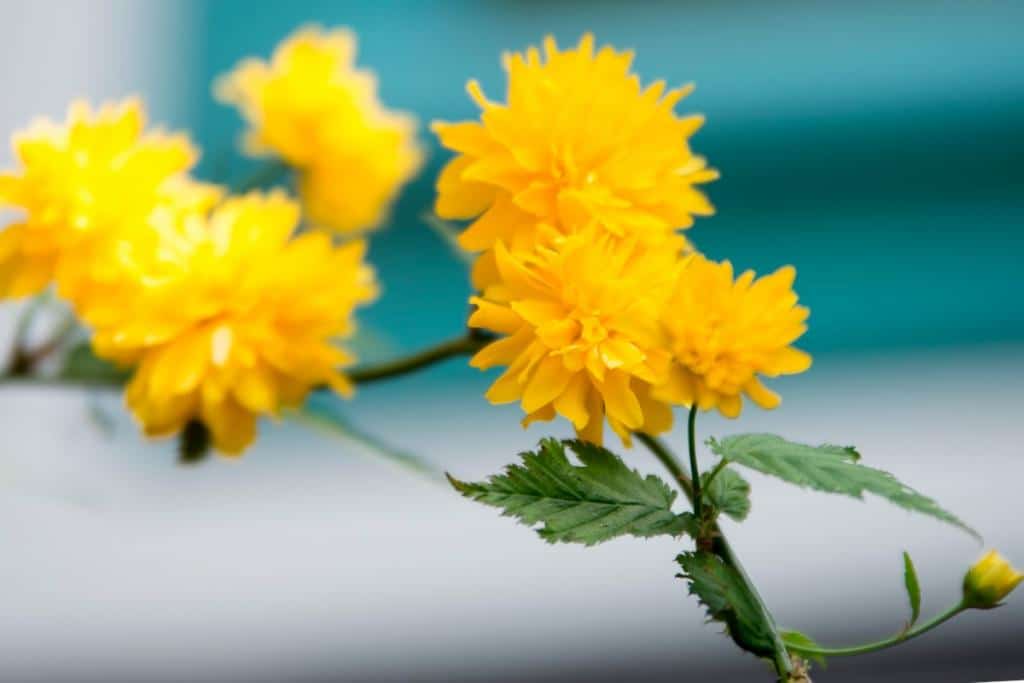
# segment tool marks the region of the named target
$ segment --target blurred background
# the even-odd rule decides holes
[[[1018,565],[1024,562],[1022,476],[1024,309],[1019,264],[1024,245],[1024,2],[699,2],[523,1],[293,2],[93,0],[0,0],[0,132],[5,137],[40,114],[61,118],[70,99],[143,95],[156,122],[192,131],[205,150],[203,175],[245,171],[232,148],[242,127],[235,112],[212,102],[209,82],[247,55],[267,56],[278,41],[304,22],[351,26],[361,39],[359,63],[377,71],[384,102],[419,115],[430,157],[421,177],[405,191],[389,227],[374,237],[372,252],[386,295],[360,317],[373,332],[363,355],[383,358],[451,337],[463,326],[469,290],[464,269],[422,221],[439,167],[448,158],[425,129],[429,120],[475,117],[464,83],[475,76],[495,99],[504,93],[499,56],[553,34],[566,46],[591,29],[600,42],[637,50],[636,69],[643,81],[696,82],[699,89],[678,108],[708,116],[693,146],[723,173],[709,189],[719,215],[699,221],[689,235],[707,253],[762,272],[790,262],[798,267],[797,289],[813,313],[803,346],[816,356],[811,373],[775,383],[786,403],[772,414],[749,409],[739,421],[701,419],[703,434],[768,430],[801,440],[857,444],[868,463],[892,471],[970,522]],[[71,389],[0,387],[0,679],[15,681],[439,681],[770,680],[766,669],[715,632],[674,574],[678,542],[619,540],[591,549],[545,546],[528,530],[386,462],[364,447],[287,424],[269,424],[241,463],[218,459],[190,469],[177,466],[172,442],[144,443],[114,397]],[[863,502],[800,492],[752,474],[755,507],[747,524],[727,530],[780,622],[834,646],[881,637],[901,628],[906,615],[900,551],[909,549],[921,575],[926,615],[957,599],[962,573],[983,549],[961,533],[874,500]],[[454,361],[414,377],[366,388],[344,411],[353,422],[468,479],[490,474],[550,431],[543,424],[521,431],[517,408],[491,408],[481,396],[490,379]],[[1024,678],[1024,600],[1019,595],[1001,610],[963,615],[946,627],[893,651],[830,664],[815,681],[958,681]],[[0,337],[7,343],[19,305],[0,305]],[[657,464],[638,449],[629,462],[652,472]]]

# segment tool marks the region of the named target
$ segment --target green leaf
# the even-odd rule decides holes
[[[905,509],[922,513],[959,527],[980,540],[979,534],[954,515],[944,510],[934,501],[899,481],[890,473],[858,464],[859,454],[852,448],[827,445],[817,447],[787,441],[779,436],[768,434],[745,434],[725,437],[720,441],[709,439],[708,444],[714,453],[725,459],[800,486],[827,492],[842,494],[861,499],[865,491],[878,495]]]
[[[759,656],[771,656],[773,652],[772,627],[766,622],[757,602],[736,570],[722,561],[716,554],[703,551],[683,553],[676,558],[685,573],[679,576],[689,581],[689,593],[697,597],[706,608],[709,618],[725,624],[728,632],[738,646]]]
[[[390,445],[375,436],[363,431],[355,426],[342,411],[342,402],[336,395],[327,391],[318,391],[310,394],[304,406],[289,415],[298,421],[319,429],[328,434],[359,445],[368,451],[404,469],[411,470],[421,475],[425,474],[439,482],[443,482],[443,476],[439,469],[421,457]]]
[[[739,473],[727,467],[722,469],[710,479],[710,486],[705,483],[704,494],[715,508],[738,522],[745,520],[751,510],[750,485]],[[702,481],[707,481],[711,472],[702,473]]]
[[[521,453],[522,463],[508,466],[503,474],[492,476],[484,482],[470,483],[447,476],[452,485],[467,498],[502,509],[503,514],[514,517],[528,525],[543,524],[537,533],[548,542],[568,542],[592,545],[623,535],[642,537],[696,533],[696,520],[691,513],[676,514],[670,509],[677,495],[660,479],[652,475],[645,477],[627,467],[620,458],[603,448],[583,441],[569,440],[562,442],[549,438],[541,441],[537,451]],[[578,457],[580,466],[571,463],[565,452],[566,445]]]
[[[451,250],[454,256],[466,266],[471,268],[475,260],[475,255],[468,252],[461,247],[458,242],[459,229],[454,225],[440,218],[432,212],[423,213],[421,217],[430,229],[434,231]]]
[[[904,550],[903,554],[904,566],[904,581],[908,596],[911,612],[911,618],[907,625],[908,630],[914,625],[920,616],[921,596],[919,583],[915,567],[908,553]]]
[[[59,375],[61,379],[91,384],[104,385],[115,385],[125,383],[130,376],[130,372],[96,356],[93,352],[89,342],[82,342],[71,349],[65,358],[64,363]]]
[[[826,662],[824,655],[812,653],[807,653],[806,649],[818,650],[822,648],[812,638],[796,630],[780,630],[779,634],[787,649],[791,652],[812,660],[824,667]]]

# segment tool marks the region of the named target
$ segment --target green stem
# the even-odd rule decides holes
[[[449,340],[408,356],[379,364],[356,369],[349,373],[349,378],[355,383],[360,385],[388,379],[410,373],[453,357],[472,354],[492,340],[469,333],[457,338]],[[105,388],[118,388],[122,385],[120,381],[106,377],[97,379],[81,378],[43,377],[18,375],[8,372],[0,376],[0,384],[28,384],[40,386],[52,386],[67,385]]]
[[[469,334],[440,343],[415,354],[377,365],[356,369],[349,374],[350,379],[357,384],[363,384],[392,378],[406,374],[452,357],[474,353],[491,341]]]
[[[773,646],[773,662],[780,681],[789,681],[792,673],[792,665],[786,648],[773,617],[751,579],[720,528],[715,523],[713,530],[716,536],[715,551],[726,563],[734,568],[754,599],[772,634]],[[683,491],[694,505],[696,514],[696,496],[694,484],[685,474],[683,467],[669,449],[658,438],[639,433],[638,437],[666,467],[679,483]],[[689,441],[691,452],[691,463],[695,463],[695,411],[691,411],[689,426]]]
[[[72,313],[67,312],[48,340],[34,347],[22,349],[23,359],[28,364],[27,371],[31,372],[37,364],[44,360],[51,354],[60,349],[77,329],[76,321]]]
[[[274,159],[266,162],[259,166],[249,175],[237,183],[234,188],[234,192],[240,194],[271,184],[281,179],[289,170],[288,165],[281,160]]]
[[[19,315],[13,335],[9,362],[5,374],[16,376],[23,376],[29,373],[31,369],[25,361],[26,343],[36,316],[48,299],[48,295],[44,293],[36,296],[30,301],[26,305]]]
[[[705,491],[710,490],[710,486],[713,481],[723,469],[727,466],[729,461],[724,458],[723,457],[711,471],[706,478],[702,481],[702,485]]]
[[[688,420],[688,449],[693,491],[692,502],[695,515],[699,521],[703,520],[702,514],[703,506],[703,502],[702,487],[696,453],[695,438],[695,424],[698,408],[695,401],[690,410]]]
[[[646,446],[672,475],[683,490],[688,500],[693,501],[693,486],[680,463],[662,441],[645,433],[636,433],[637,439]]]
[[[914,628],[901,633],[888,639],[862,645],[843,648],[827,648],[807,647],[794,644],[789,646],[790,650],[802,655],[841,656],[849,656],[870,653],[889,648],[921,635],[935,628],[956,616],[968,608],[961,603],[954,606],[945,612],[926,622]]]

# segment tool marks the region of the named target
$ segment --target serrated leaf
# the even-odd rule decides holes
[[[920,616],[921,596],[919,582],[914,565],[908,553],[904,550],[903,554],[904,566],[904,581],[911,610],[911,618],[907,626],[908,630],[914,625]]]
[[[773,652],[773,640],[771,627],[765,620],[756,600],[750,593],[746,585],[734,568],[726,564],[715,554],[703,551],[683,553],[676,558],[685,573],[680,576],[688,580],[690,594],[695,595],[706,608],[709,618],[725,624],[729,634],[740,647],[760,656],[771,656]]]
[[[113,385],[122,384],[127,381],[130,376],[130,372],[96,356],[88,342],[82,342],[71,349],[65,358],[59,375],[61,379],[91,384],[104,385]]]
[[[780,630],[779,634],[786,647],[790,652],[798,654],[805,658],[808,658],[824,667],[826,662],[824,655],[813,653],[808,653],[806,649],[816,650],[820,650],[821,646],[816,643],[813,639],[805,634],[795,630]]]
[[[622,535],[645,537],[660,535],[678,535],[695,532],[696,522],[691,513],[675,514],[670,510],[676,495],[665,482],[653,475],[644,476],[626,466],[621,459],[604,448],[578,440],[559,441],[549,438],[541,441],[537,451],[521,453],[522,463],[508,466],[505,472],[478,483],[463,482],[449,475],[451,484],[467,498],[502,509],[502,514],[514,517],[528,525],[543,524],[537,533],[548,542],[570,542],[591,545]],[[565,453],[566,445],[576,456],[582,465],[572,464]]]
[[[704,494],[712,505],[722,513],[737,521],[744,521],[751,510],[750,485],[737,471],[727,467],[721,470],[710,479],[710,485],[705,484]],[[711,473],[707,472],[700,476],[706,482]]]
[[[922,513],[956,526],[978,538],[979,534],[957,517],[943,509],[933,500],[898,480],[890,473],[858,464],[859,455],[854,449],[827,445],[818,447],[788,441],[778,436],[769,434],[745,434],[725,437],[720,441],[709,439],[708,444],[714,453],[730,461],[797,485],[826,492],[844,494],[861,500],[865,491],[879,496],[905,509]]]

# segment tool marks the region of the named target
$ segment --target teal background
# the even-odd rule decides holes
[[[361,359],[388,357],[457,334],[465,319],[468,288],[462,268],[417,217],[433,201],[433,178],[447,156],[424,129],[429,119],[475,117],[463,83],[477,76],[494,99],[503,96],[500,51],[534,45],[549,31],[568,45],[590,28],[602,42],[635,49],[642,79],[699,84],[681,111],[703,111],[709,121],[694,143],[724,174],[710,189],[720,215],[699,222],[689,235],[710,254],[764,271],[788,262],[799,266],[798,290],[814,311],[805,346],[816,354],[812,372],[771,382],[786,402],[776,411],[745,410],[740,421],[702,414],[699,438],[769,430],[803,442],[856,444],[868,464],[890,471],[965,519],[1018,566],[1024,564],[1021,427],[1024,338],[1019,269],[1024,111],[1024,3],[715,1],[693,2],[239,2],[232,0],[38,0],[0,5],[0,83],[6,98],[0,114],[6,136],[39,114],[61,117],[74,96],[100,101],[139,92],[160,124],[196,133],[206,152],[202,173],[240,178],[247,171],[231,147],[242,127],[235,112],[212,102],[209,81],[247,55],[268,55],[276,43],[304,22],[352,26],[361,36],[360,64],[377,70],[386,103],[419,114],[431,162],[403,197],[391,227],[373,237],[373,255],[387,294],[359,315],[375,333],[359,340]],[[174,441],[143,438],[118,395],[52,386],[0,386],[0,510],[0,670],[5,680],[58,682],[501,681],[765,681],[764,664],[736,653],[674,578],[678,539],[625,540],[589,548],[544,545],[528,530],[399,467],[366,444],[288,420],[263,420],[258,441],[241,461],[213,457],[199,467],[177,466]],[[751,471],[755,506],[743,525],[722,522],[780,623],[836,646],[876,640],[899,629],[907,617],[901,552],[913,555],[923,588],[925,619],[958,598],[963,572],[983,549],[964,534],[884,503],[804,492]],[[520,429],[518,405],[490,406],[481,395],[490,381],[461,360],[392,382],[361,387],[355,400],[326,405],[362,431],[470,481],[498,471],[543,436],[569,434],[565,420]],[[965,615],[927,636],[872,657],[832,660],[813,680],[950,683],[1024,679],[1023,588],[1002,609]],[[650,456],[609,443],[643,473],[659,471]],[[19,311],[14,303],[0,306],[0,352]],[[666,438],[682,453],[686,437],[678,429]]]
[[[1024,3],[550,2],[317,2],[261,3],[223,0],[197,5],[202,64],[193,124],[208,153],[202,170],[209,175],[242,128],[238,116],[209,97],[208,82],[247,55],[269,56],[274,45],[296,27],[309,22],[353,27],[360,39],[359,64],[377,71],[385,103],[418,114],[430,158],[420,177],[405,192],[388,229],[374,236],[372,255],[387,294],[361,318],[406,348],[449,336],[464,322],[468,289],[463,269],[417,216],[432,204],[434,177],[448,156],[425,128],[430,119],[474,118],[478,112],[463,90],[467,78],[478,77],[491,97],[503,98],[505,82],[498,60],[503,50],[520,50],[551,32],[566,46],[591,29],[600,42],[637,50],[636,68],[643,81],[696,82],[699,88],[678,110],[704,112],[708,121],[693,143],[723,174],[709,189],[719,215],[699,221],[689,234],[706,253],[763,272],[790,262],[798,267],[797,291],[812,310],[811,327],[802,345],[814,352],[923,347],[1021,340],[1024,336],[1024,301],[1016,274],[1024,243],[1024,67]]]

